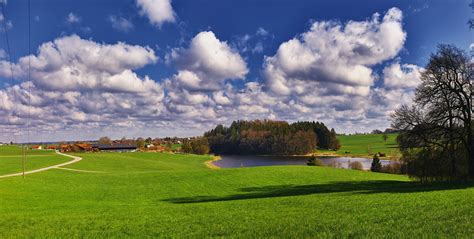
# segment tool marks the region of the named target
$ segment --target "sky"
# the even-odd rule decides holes
[[[293,122],[306,120],[323,122],[340,133],[366,132],[390,127],[390,114],[401,105],[410,103],[424,67],[438,44],[452,44],[467,51],[474,47],[474,38],[466,23],[473,14],[469,6],[470,0],[343,1],[283,0],[187,0],[31,0],[28,14],[28,0],[0,0],[5,14],[0,14],[0,141],[30,142],[72,140],[90,140],[105,136],[116,138],[183,136],[199,135],[219,124],[229,125],[234,120],[269,119]]]

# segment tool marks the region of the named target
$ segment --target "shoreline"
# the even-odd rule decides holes
[[[354,158],[358,158],[373,159],[373,156],[367,155],[363,155],[349,154],[345,155],[331,154],[317,154],[316,152],[315,156],[318,157],[343,157]],[[379,159],[384,160],[399,161],[399,159],[395,158],[395,159],[390,156],[386,156],[384,157],[379,157]]]
[[[205,162],[206,167],[208,167],[210,169],[216,170],[221,168],[213,163],[214,162],[222,159],[221,156],[215,156],[214,154],[213,159],[209,160]]]
[[[314,153],[315,158],[316,157],[337,157],[356,158],[373,159],[373,156],[365,155],[356,155],[352,154],[342,155],[337,154],[319,153]],[[265,154],[259,155],[254,155],[250,154],[250,156],[267,157],[281,156],[282,157],[309,157],[313,155],[314,154],[296,155],[263,155]],[[211,160],[205,162],[208,167],[213,168],[221,168],[213,164],[214,161],[222,160],[221,156],[212,156],[215,157]],[[397,161],[396,159],[392,159],[389,157],[380,157],[381,160],[386,160]],[[244,155],[236,155],[239,156],[246,156]]]

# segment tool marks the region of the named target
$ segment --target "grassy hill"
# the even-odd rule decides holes
[[[18,178],[0,179],[0,238],[31,237],[55,238],[88,237],[133,237],[137,238],[152,237],[286,237],[302,238],[307,237],[469,237],[474,234],[472,223],[474,219],[473,185],[419,185],[410,181],[404,176],[320,167],[294,166],[227,169],[212,170],[203,166],[209,156],[179,155],[155,153],[98,153],[81,155],[85,160],[67,167],[85,170],[102,171],[95,173],[65,171],[56,169],[28,176],[25,180]]]
[[[19,146],[13,145],[5,145],[0,147],[0,175],[21,172],[23,168],[23,148]],[[52,165],[58,164],[72,160],[69,158],[58,155],[53,151],[49,150],[27,150],[26,153],[25,170],[31,170],[46,167]]]
[[[353,156],[362,157],[367,157],[372,158],[373,154],[378,152],[385,153],[389,157],[398,157],[399,153],[398,146],[396,142],[396,138],[399,134],[387,134],[388,137],[386,141],[383,140],[382,134],[368,134],[364,135],[341,135],[337,137],[340,141],[342,147],[337,151],[318,150],[318,153],[323,154],[332,154]]]

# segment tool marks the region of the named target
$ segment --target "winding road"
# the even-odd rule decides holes
[[[73,164],[78,162],[82,160],[82,158],[80,157],[70,155],[62,153],[61,153],[58,151],[56,151],[56,155],[57,154],[68,157],[73,159],[73,160],[60,164],[50,166],[43,168],[33,170],[29,171],[11,174],[5,175],[0,175],[0,179],[2,178],[6,178],[20,176],[36,173],[52,169],[57,169],[61,167]]]

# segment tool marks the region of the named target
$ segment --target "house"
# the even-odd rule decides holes
[[[79,151],[92,151],[93,149],[92,145],[91,144],[83,143],[76,143],[78,144],[74,144],[74,148],[75,146],[78,150]]]
[[[49,150],[55,150],[58,148],[54,145],[50,145],[46,148]]]
[[[156,151],[159,152],[164,152],[169,151],[169,148],[168,148],[164,146],[160,145],[156,147]]]
[[[33,145],[31,148],[31,149],[40,150],[42,149],[42,146],[40,145]]]
[[[72,149],[72,145],[70,144],[61,144],[59,147],[60,151],[63,152],[69,152],[73,151]]]
[[[95,149],[100,151],[115,152],[133,152],[137,150],[137,146],[134,144],[127,144],[119,143],[115,143],[110,145],[101,144],[97,144],[92,146],[94,150]]]
[[[83,143],[76,143],[74,144],[61,144],[59,147],[61,152],[86,152],[93,151],[93,148],[91,144]]]

